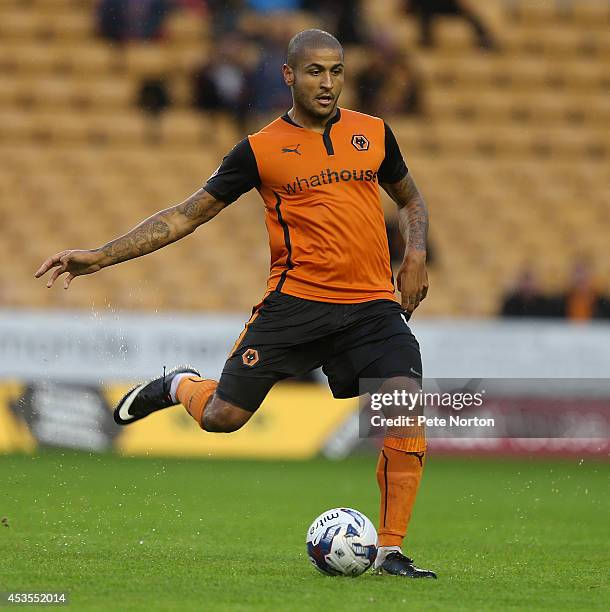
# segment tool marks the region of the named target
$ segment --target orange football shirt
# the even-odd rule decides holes
[[[204,187],[214,197],[229,204],[250,189],[257,188],[264,202],[271,255],[271,263],[267,291],[275,290],[301,298],[332,303],[356,303],[379,299],[394,299],[394,289],[384,217],[379,192],[379,182],[394,183],[403,178],[408,171],[392,132],[382,119],[339,108],[323,134],[298,126],[286,114],[236,145]]]

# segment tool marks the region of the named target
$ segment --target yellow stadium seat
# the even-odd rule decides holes
[[[24,40],[11,41],[2,48],[2,54],[0,61],[10,67],[11,72],[16,72],[19,76],[27,73],[42,74],[49,75],[60,67],[61,56],[53,45],[47,41],[37,41],[34,39],[29,38]]]
[[[125,66],[128,74],[135,78],[150,77],[156,77],[170,74],[172,70],[171,54],[165,46],[151,43],[145,44],[133,44],[127,47],[125,54]]]
[[[21,79],[13,78],[0,78],[0,108],[11,108],[18,104],[23,92]]]
[[[187,46],[197,45],[203,40],[205,20],[200,16],[189,12],[183,11],[181,12],[174,12],[167,21],[166,27],[167,35],[174,45]]]
[[[9,145],[22,140],[29,141],[34,135],[37,126],[36,119],[30,113],[12,109],[8,110],[0,109],[0,125],[2,125],[2,129],[0,129],[0,144],[5,145]]]
[[[161,121],[162,135],[163,142],[172,145],[183,146],[181,145],[194,146],[202,144],[206,141],[204,129],[205,124],[200,115],[194,112],[173,110],[165,113]]]
[[[570,3],[570,15],[576,23],[585,25],[588,27],[597,27],[607,30],[610,17],[610,4],[604,0],[578,0]]]
[[[73,81],[69,78],[54,75],[52,76],[41,76],[30,77],[24,85],[23,96],[31,101],[38,107],[49,109],[70,107],[73,101],[75,92],[75,86]]]
[[[608,90],[608,83],[607,79],[610,72],[610,64],[605,66],[603,62],[576,61],[572,60],[569,62],[561,62],[561,80],[564,85],[574,91],[579,92],[599,93],[601,95]]]
[[[31,11],[18,7],[2,9],[2,19],[0,19],[0,39],[28,40],[38,39],[47,35],[49,31],[45,15],[35,11]]]
[[[55,45],[58,64],[63,71],[75,73],[86,77],[91,80],[107,76],[119,74],[124,60],[122,51],[100,41],[93,41],[85,45],[66,39],[65,44]],[[74,44],[78,44],[78,53],[74,52]]]
[[[136,85],[130,80],[117,75],[101,76],[83,75],[85,78],[76,78],[74,86],[75,90],[72,97],[72,103],[78,106],[99,110],[108,109],[125,110],[134,105],[136,101]]]
[[[537,0],[533,1],[527,0],[513,0],[511,3],[515,15],[522,21],[526,23],[546,23],[553,22],[559,15],[558,9],[559,5],[557,0]]]
[[[94,33],[94,11],[76,11],[69,7],[67,10],[56,10],[51,11],[46,15],[45,24],[48,29],[53,32],[54,36],[64,41],[70,40],[77,43],[84,39],[90,38]]]
[[[460,51],[471,50],[474,44],[474,36],[471,27],[462,20],[449,17],[439,17],[434,24],[435,30],[435,38],[439,52],[443,52],[448,53],[456,51]]]
[[[500,80],[504,78],[513,90],[518,89],[529,91],[533,89],[541,89],[546,90],[549,84],[550,69],[548,61],[544,57],[534,56],[509,54],[504,57],[498,58],[495,63],[496,69],[496,79]]]

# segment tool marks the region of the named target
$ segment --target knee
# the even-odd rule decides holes
[[[249,417],[245,419],[245,415],[238,413],[230,409],[215,406],[213,401],[206,409],[203,415],[202,422],[202,426],[205,431],[219,433],[230,433],[239,430],[247,421]]]

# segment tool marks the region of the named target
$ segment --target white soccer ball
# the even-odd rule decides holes
[[[377,554],[377,532],[370,520],[363,514],[356,510],[349,508],[335,508],[325,512],[316,518],[308,530],[306,540],[308,555],[311,562],[321,573],[328,575],[358,576],[365,572],[373,563]]]

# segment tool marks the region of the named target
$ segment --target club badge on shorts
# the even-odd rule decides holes
[[[245,351],[242,356],[242,360],[245,365],[251,367],[255,365],[259,362],[259,355],[257,349],[250,348]]]

